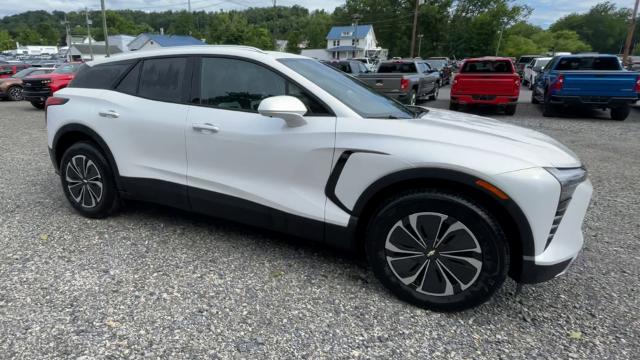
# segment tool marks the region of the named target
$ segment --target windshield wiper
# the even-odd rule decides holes
[[[392,115],[385,115],[383,116],[368,116],[368,118],[377,119],[400,119],[402,118]]]
[[[403,105],[406,107],[411,110],[414,114],[414,118],[417,118],[421,116],[419,115],[425,114],[429,112],[429,109],[425,108],[421,106],[411,105]]]

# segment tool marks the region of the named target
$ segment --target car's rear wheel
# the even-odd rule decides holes
[[[516,113],[517,105],[513,104],[514,105],[506,105],[505,109],[504,110],[506,115],[511,116],[512,116]]]
[[[543,116],[546,117],[551,117],[555,115],[556,110],[555,105],[551,103],[550,97],[545,95],[543,106]]]
[[[610,115],[611,119],[619,121],[624,121],[629,115],[631,110],[631,106],[620,106],[622,107],[611,108],[610,113]]]
[[[23,99],[22,91],[23,91],[22,87],[18,86],[12,86],[7,90],[8,98],[13,101],[19,101]]]
[[[113,173],[107,161],[100,151],[92,143],[84,142],[79,142],[68,148],[62,157],[60,164],[60,177],[64,193],[74,209],[84,216],[92,218],[102,218],[107,216],[117,209],[119,202],[118,193],[113,178]]]
[[[449,106],[449,110],[456,111],[458,111],[460,107],[461,106],[457,103],[450,101]]]
[[[536,90],[532,88],[531,103],[534,104],[538,104],[540,103],[536,96],[535,91]]]
[[[436,84],[435,89],[434,87],[433,93],[429,96],[429,100],[435,101],[436,100],[437,100],[439,94],[439,90],[440,86]]]
[[[33,101],[31,102],[32,106],[33,106],[38,109],[44,109],[45,105],[45,103],[43,102],[37,102]]]
[[[429,190],[417,190],[399,195],[382,205],[369,223],[366,241],[366,254],[376,277],[399,298],[423,308],[439,311],[455,311],[474,307],[488,300],[504,281],[507,275],[509,260],[509,249],[502,229],[490,213],[471,199],[452,193]]]
[[[416,105],[417,97],[417,93],[415,89],[412,89],[409,95],[408,102],[409,105]]]

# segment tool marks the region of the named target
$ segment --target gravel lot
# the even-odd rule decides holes
[[[485,109],[480,112],[553,135],[576,151],[588,167],[596,191],[585,225],[586,247],[567,275],[544,284],[525,287],[519,296],[514,296],[515,284],[510,280],[488,304],[466,312],[448,315],[424,311],[398,301],[378,283],[362,261],[328,249],[238,225],[147,204],[132,203],[117,216],[104,220],[89,220],[76,215],[66,201],[48,158],[43,114],[26,103],[0,102],[0,358],[275,358],[418,358],[637,359],[640,349],[640,112],[635,110],[626,122],[610,121],[604,112],[589,112],[546,120],[532,104],[521,104],[515,117],[506,117]],[[448,102],[440,100],[429,106],[446,107]]]

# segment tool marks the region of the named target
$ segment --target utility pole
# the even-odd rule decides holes
[[[92,40],[90,28],[90,25],[92,25],[92,20],[89,19],[88,12],[88,10],[85,6],[85,13],[87,30],[87,34],[89,42],[89,45],[91,57],[92,62],[94,59],[94,55],[92,45]]]
[[[414,14],[413,25],[412,36],[411,43],[410,56],[412,59],[415,55],[415,46],[416,36],[417,26],[419,7],[423,0],[416,0],[415,10]]]
[[[623,63],[626,67],[628,64],[628,59],[633,38],[635,30],[638,8],[640,0],[636,0],[632,17],[627,35],[623,57]]]
[[[191,13],[191,0],[188,0],[188,12]]]
[[[417,36],[419,40],[418,41],[418,52],[417,56],[420,57],[421,57],[421,43],[424,36],[423,34],[418,34]]]
[[[501,43],[502,35],[503,37],[504,28],[503,26],[503,28],[499,30],[499,37],[495,56],[497,57],[498,55]]]
[[[108,36],[107,27],[106,17],[105,0],[101,0],[102,21],[103,25],[103,29],[105,44],[105,51],[106,57],[110,57],[110,53]]]
[[[273,28],[272,33],[274,44],[274,50],[278,51],[278,47],[276,34],[277,26],[277,0],[273,0],[273,15],[274,13],[273,22]]]
[[[67,19],[66,12],[64,15],[64,19],[61,23],[65,26],[66,35],[66,39],[65,40],[67,48],[67,52],[66,56],[67,60],[71,60],[69,58],[71,42],[70,29],[69,22]]]
[[[356,57],[356,49],[358,44],[357,31],[358,27],[358,23],[362,16],[358,14],[353,14],[352,19],[354,22],[354,28],[352,38],[352,45],[354,49],[352,53],[352,57]]]

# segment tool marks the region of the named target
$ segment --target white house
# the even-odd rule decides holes
[[[83,61],[87,61],[91,60],[92,54],[94,60],[102,59],[106,57],[106,48],[104,42],[96,42],[91,45],[87,44],[73,44],[69,49],[68,55],[70,56],[72,60],[77,61],[81,60]],[[110,55],[114,55],[124,52],[116,45],[111,45],[110,43],[109,49]]]
[[[23,45],[17,44],[16,55],[53,55],[58,54],[58,46],[51,46],[29,45]]]
[[[378,56],[382,49],[378,47],[377,41],[375,35],[372,25],[354,25],[350,26],[333,26],[327,35],[327,51],[330,52],[333,59],[342,59],[362,57],[373,57]]]

